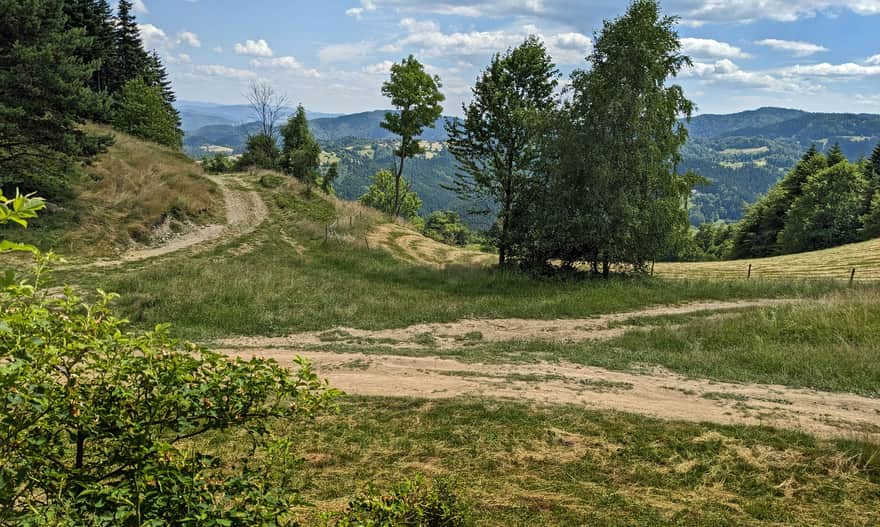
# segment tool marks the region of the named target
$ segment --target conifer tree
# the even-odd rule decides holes
[[[324,175],[321,182],[321,189],[327,194],[332,194],[334,191],[333,184],[338,178],[338,163],[333,163],[328,169]]]
[[[91,43],[81,30],[66,27],[65,2],[61,0],[0,0],[0,133],[0,185],[10,191],[19,186],[23,192],[36,191],[48,199],[63,197],[70,186],[71,166],[75,160],[94,154],[106,139],[98,141],[83,131],[78,125],[94,113],[99,101],[87,85],[95,70],[94,63],[85,62],[83,58]]]
[[[108,83],[115,76],[116,56],[116,47],[114,23],[111,8],[106,0],[70,0],[64,4],[68,29],[81,29],[90,40],[82,55],[83,61],[88,63],[97,62],[95,71],[89,84],[92,90],[98,92],[105,91],[109,88]]]
[[[299,105],[296,112],[281,129],[283,144],[281,160],[281,164],[285,172],[310,185],[317,181],[318,169],[320,165],[320,158],[321,148],[310,131],[304,106]]]
[[[841,148],[839,143],[835,143],[827,155],[828,163],[829,166],[833,166],[839,163],[847,161],[847,160]]]
[[[111,91],[118,91],[128,81],[138,78],[147,78],[150,66],[150,57],[144,49],[139,30],[132,10],[133,6],[131,0],[119,0],[116,31],[117,65],[116,77],[111,81]]]

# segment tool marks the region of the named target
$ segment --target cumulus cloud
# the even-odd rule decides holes
[[[865,60],[866,64],[871,65],[880,65],[880,54],[879,54],[872,56]]]
[[[294,56],[283,56],[274,58],[255,58],[250,61],[251,66],[257,68],[264,68],[293,71],[310,78],[318,78],[321,76],[318,70],[305,68]]]
[[[810,56],[817,53],[829,51],[826,47],[808,42],[773,39],[764,39],[756,42],[756,44],[772,48],[777,50],[790,52],[799,57],[803,57]]]
[[[495,30],[445,33],[440,30],[437,25],[429,22],[417,22],[406,17],[399,24],[408,33],[395,42],[383,47],[382,52],[398,53],[407,48],[417,48],[422,56],[436,57],[486,60],[494,54],[518,45],[533,33],[547,44],[548,51],[558,64],[574,64],[582,61],[592,48],[592,40],[584,34],[573,32],[554,32],[545,36],[536,26],[528,25],[519,28]]]
[[[365,12],[372,11],[376,10],[376,5],[373,0],[361,0],[361,6],[348,9],[345,13],[347,15],[355,18],[359,20]]]
[[[134,0],[132,3],[133,10],[137,13],[142,14],[148,14],[149,11],[145,4],[142,0]]]
[[[704,82],[716,84],[721,83],[729,85],[747,87],[776,92],[795,93],[815,93],[821,86],[804,80],[770,72],[750,71],[741,69],[737,64],[728,59],[722,59],[711,63],[695,62],[693,67],[682,72],[682,77],[696,78]]]
[[[828,77],[859,77],[880,75],[880,65],[862,65],[854,63],[833,64],[827,63],[819,63],[821,64],[803,65],[797,65],[781,69],[780,73],[789,76]]]
[[[379,63],[373,64],[366,66],[362,69],[362,72],[372,75],[389,75],[391,68],[395,63],[389,60],[386,60]]]
[[[188,31],[183,31],[177,34],[177,44],[185,44],[191,47],[197,48],[201,47],[201,42],[196,34]]]
[[[681,38],[682,50],[687,54],[699,58],[714,58],[745,59],[752,57],[740,48],[727,43],[712,39],[700,38]]]
[[[275,54],[265,39],[259,39],[257,40],[247,40],[244,44],[240,43],[236,43],[233,49],[235,54],[259,57],[271,57]]]
[[[152,24],[138,24],[138,28],[144,45],[147,49],[159,49],[167,47],[169,44],[169,39],[167,35],[163,30]]]
[[[229,78],[234,79],[244,79],[255,78],[257,75],[253,71],[229,67],[221,65],[197,65],[192,67],[194,72],[208,76]]]

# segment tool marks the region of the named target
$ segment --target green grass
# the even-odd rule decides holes
[[[348,236],[351,240],[324,242],[324,228],[333,207],[316,191],[310,198],[288,187],[277,189],[260,189],[270,209],[270,219],[252,236],[197,255],[170,256],[153,262],[97,271],[77,271],[59,277],[62,281],[79,284],[88,289],[102,288],[122,294],[118,306],[134,322],[145,327],[172,320],[179,333],[190,339],[207,340],[228,335],[272,335],[305,330],[327,330],[341,325],[373,330],[429,322],[447,322],[470,317],[572,318],[694,300],[795,296],[814,296],[838,286],[821,282],[731,282],[625,279],[576,281],[570,279],[540,280],[515,272],[465,267],[439,269],[407,264],[381,250],[364,248],[362,235],[370,227],[358,218]],[[259,250],[237,256],[228,251],[254,237],[264,240]],[[307,249],[303,256],[281,238],[287,232]],[[349,224],[341,220],[339,229],[347,229]]]
[[[880,522],[880,472],[877,468],[877,447],[854,441],[825,442],[803,434],[756,427],[738,427],[668,422],[622,414],[591,412],[579,407],[537,407],[506,402],[483,402],[466,399],[429,401],[376,398],[350,398],[343,402],[340,415],[322,418],[304,429],[280,430],[297,438],[308,461],[300,475],[308,484],[304,497],[320,510],[339,509],[348,497],[369,486],[386,489],[392,482],[421,473],[429,477],[453,477],[463,498],[472,505],[476,524],[499,526],[572,525],[668,526],[819,525],[869,526]]]

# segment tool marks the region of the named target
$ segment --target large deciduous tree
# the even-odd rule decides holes
[[[115,128],[131,134],[169,147],[178,148],[182,146],[182,133],[178,127],[178,117],[176,112],[169,108],[158,86],[150,86],[141,79],[135,79],[126,83],[118,96],[118,105],[114,113],[113,124]]]
[[[539,153],[536,137],[538,132],[535,123],[539,116],[553,109],[556,103],[554,93],[558,83],[558,72],[544,45],[537,37],[531,36],[519,46],[495,57],[478,79],[473,90],[473,101],[463,106],[464,120],[452,120],[446,125],[449,136],[448,146],[459,166],[453,189],[462,197],[488,196],[497,206],[499,228],[496,243],[499,250],[499,265],[505,265],[511,241],[510,231],[515,209],[527,188],[526,183]]]
[[[400,144],[395,153],[400,160],[394,176],[394,204],[392,214],[400,217],[402,204],[401,187],[405,159],[422,153],[423,149],[418,139],[425,128],[434,125],[443,113],[441,103],[446,99],[440,91],[442,85],[438,76],[432,76],[426,72],[423,65],[411,55],[400,63],[391,66],[390,79],[382,85],[382,94],[391,99],[391,104],[397,111],[387,113],[381,127],[400,137]]]
[[[422,206],[422,202],[417,193],[411,190],[409,182],[405,180],[396,180],[395,175],[385,169],[375,174],[373,181],[365,194],[359,198],[360,203],[376,209],[387,214],[394,215],[406,219],[415,218]]]

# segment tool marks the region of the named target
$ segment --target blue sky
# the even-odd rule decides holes
[[[263,79],[312,111],[347,113],[388,107],[379,90],[391,63],[412,53],[443,79],[447,114],[458,114],[476,76],[494,54],[520,42],[529,34],[541,35],[564,74],[583,66],[595,32],[604,20],[625,12],[627,2],[618,0],[254,0],[138,0],[136,8],[144,42],[163,56],[180,99],[239,104],[250,81]],[[693,57],[696,66],[678,79],[701,113],[727,113],[769,105],[800,108],[812,111],[880,113],[880,0],[665,0],[663,10],[682,17],[679,31],[686,52]]]

